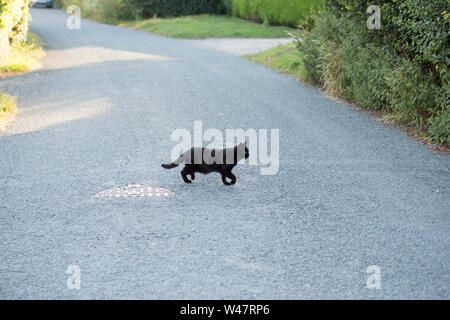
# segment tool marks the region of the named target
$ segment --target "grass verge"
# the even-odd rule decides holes
[[[6,127],[7,123],[8,123],[13,119],[14,115],[16,112],[16,98],[5,93],[1,91],[0,92],[0,132],[4,131]]]
[[[299,80],[306,81],[306,70],[305,70],[302,58],[301,53],[297,48],[295,43],[290,43],[278,46],[256,54],[246,56],[246,58],[250,60],[267,66],[278,70],[286,74],[293,75]]]
[[[25,72],[33,70],[38,67],[38,61],[43,55],[42,44],[38,36],[30,32],[29,32],[27,37],[27,41],[20,45],[16,47],[11,48],[8,56],[1,60],[0,65],[0,78],[11,76],[16,74]]]
[[[38,60],[45,54],[41,47],[42,43],[37,35],[36,35],[28,31],[27,40],[19,46],[10,49],[8,56],[3,58],[0,63],[0,78],[8,77],[37,69],[39,66]],[[16,98],[4,92],[0,91],[0,132],[5,130],[7,124],[13,120],[17,110]]]
[[[237,18],[228,16],[202,14],[200,15],[187,16],[172,18],[153,18],[149,19],[123,22],[118,25],[136,29],[169,37],[189,39],[222,38],[230,37],[257,38],[284,38],[289,37],[286,31],[292,31],[292,28],[260,24]]]

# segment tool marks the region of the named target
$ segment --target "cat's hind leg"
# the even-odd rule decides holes
[[[231,180],[230,184],[233,185],[236,183],[236,177],[231,171],[226,173],[228,178],[232,179]]]
[[[193,172],[189,169],[187,165],[186,165],[182,171],[181,172],[182,177],[185,183],[192,183],[192,181],[187,178],[187,175],[191,175],[191,177],[193,176]],[[195,179],[195,176],[194,177]]]
[[[230,185],[230,184],[226,179],[227,176],[226,175],[222,173],[222,182],[226,185]]]
[[[236,176],[230,171],[226,171],[221,173],[222,175],[222,182],[226,185],[234,185],[236,182]],[[230,183],[229,181],[228,183],[227,178],[231,179]]]

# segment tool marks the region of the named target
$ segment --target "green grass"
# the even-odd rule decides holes
[[[4,113],[8,112],[10,113],[14,113],[16,108],[16,102],[15,97],[13,97],[7,94],[0,91],[0,113]]]
[[[306,82],[306,71],[302,59],[301,52],[297,48],[295,43],[291,43],[284,45],[280,45],[276,47],[270,49],[257,54],[246,56],[249,60],[265,65],[278,70],[286,74],[292,75],[301,80]]]
[[[196,15],[173,18],[154,18],[142,20],[121,22],[120,25],[127,27],[174,38],[198,39],[211,38],[240,37],[249,38],[253,37],[258,38],[283,38],[288,37],[286,31],[292,31],[292,28],[284,27],[272,26],[254,23],[249,21],[233,17],[217,15]]]
[[[234,16],[255,21],[262,21],[266,20],[274,25],[298,26],[300,24],[305,23],[310,16],[316,14],[322,10],[324,6],[324,0],[232,0],[232,12]]]
[[[10,49],[8,56],[1,60],[0,67],[0,78],[5,77],[32,70],[36,64],[38,59],[43,55],[43,51],[41,48],[41,41],[35,34],[28,32],[27,41],[26,41],[18,46]],[[16,98],[4,92],[0,91],[0,132],[4,130],[6,126],[14,117],[14,115],[17,111]]]
[[[29,32],[27,37],[27,41],[20,45],[16,47],[11,48],[8,56],[1,62],[0,67],[0,76],[6,76],[10,73],[25,72],[31,69],[36,62],[42,52],[40,39],[33,33]]]
[[[6,125],[16,112],[16,98],[9,95],[0,91],[0,132],[3,131],[6,126]]]

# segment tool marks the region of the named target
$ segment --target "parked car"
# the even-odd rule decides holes
[[[52,0],[31,0],[30,2],[32,6],[32,7],[43,6],[47,7],[48,8],[53,8],[54,4],[54,1]]]

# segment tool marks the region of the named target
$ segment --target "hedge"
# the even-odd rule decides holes
[[[83,16],[92,18],[103,21],[115,22],[115,20],[123,20],[139,18],[146,18],[155,16],[162,17],[170,17],[200,14],[232,14],[236,16],[258,22],[267,22],[271,24],[278,25],[298,26],[298,24],[306,20],[312,12],[316,12],[323,7],[323,0],[55,0],[55,5],[59,7],[66,8],[70,5],[78,5],[81,9]]]
[[[2,59],[6,57],[9,51],[10,46],[14,46],[27,39],[26,38],[28,29],[29,13],[29,5],[28,0],[0,0],[0,56]]]
[[[320,10],[323,6],[323,0],[233,0],[232,5],[232,14],[238,17],[258,22],[267,22],[276,25],[283,25],[297,27],[300,23],[305,21],[311,14]]]
[[[128,0],[136,8],[138,16],[149,17],[156,15],[159,17],[194,15],[195,14],[222,14],[226,13],[226,7],[223,0]]]
[[[394,119],[411,125],[420,133],[434,141],[446,144],[450,144],[450,91],[448,67],[450,63],[450,48],[449,43],[450,23],[447,0],[394,0],[378,1],[381,11],[381,30],[369,30],[365,24],[369,15],[366,11],[368,6],[378,2],[370,0],[332,0],[327,2],[325,11],[311,32],[302,35],[300,45],[308,77],[326,88],[330,92],[370,109],[382,110],[390,113]]]
[[[207,13],[212,14],[222,14],[227,12],[226,0],[55,0],[55,5],[62,8],[66,8],[71,5],[76,5],[80,7],[82,16],[91,18],[107,22],[114,22],[117,20],[123,20],[139,18],[146,18],[155,16],[162,17],[169,17]]]

